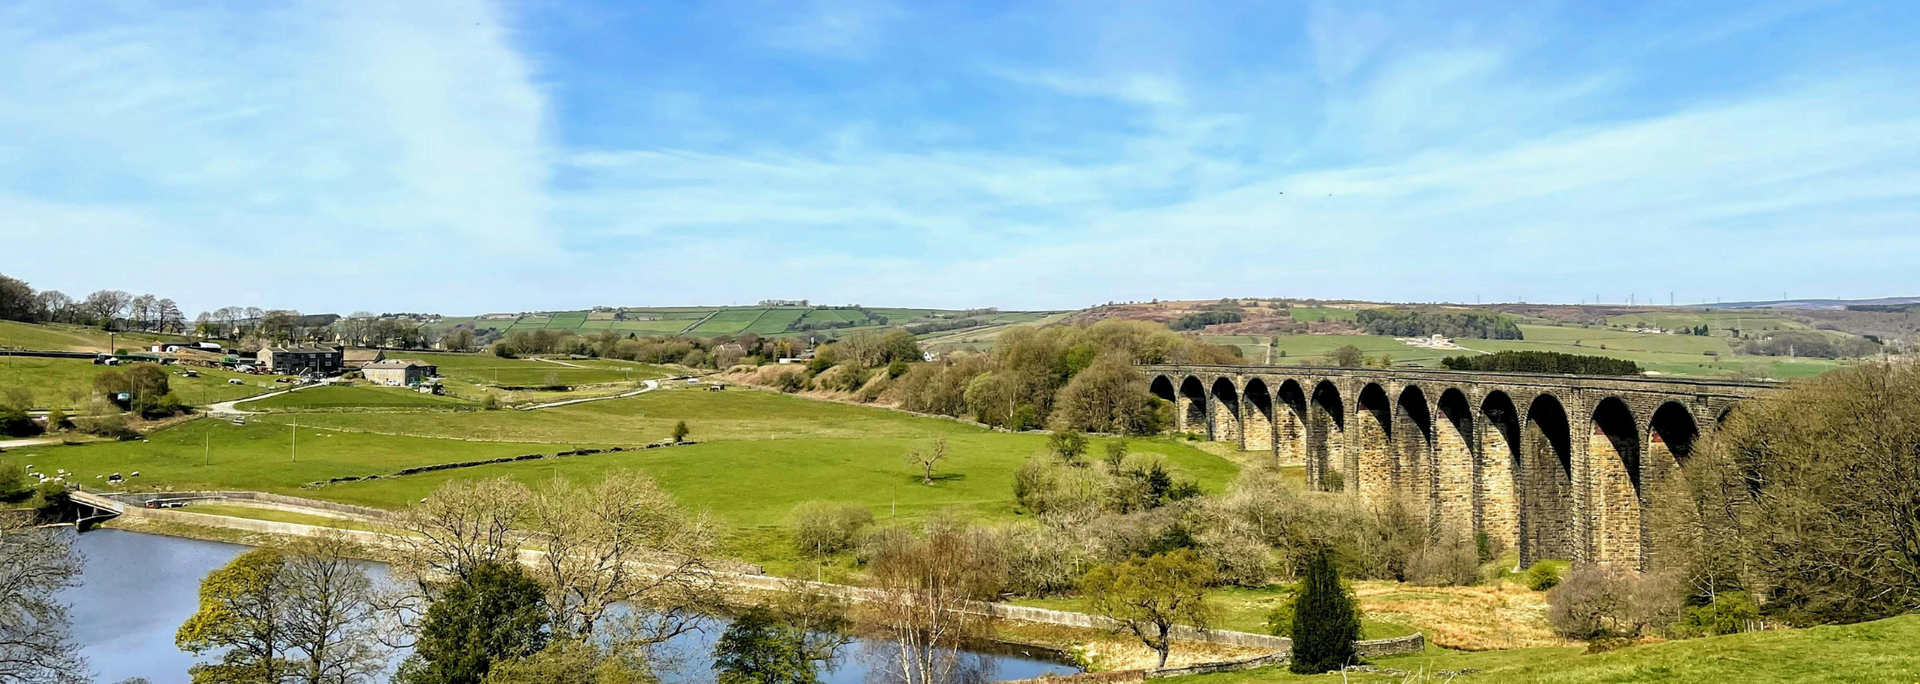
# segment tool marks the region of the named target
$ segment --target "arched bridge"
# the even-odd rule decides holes
[[[1425,370],[1252,366],[1142,365],[1154,394],[1174,404],[1176,430],[1272,455],[1279,462],[1305,463],[1309,483],[1324,488],[1335,486],[1379,502],[1397,498],[1425,516],[1432,532],[1469,538],[1479,532],[1520,551],[1523,564],[1546,558],[1644,567],[1647,559],[1649,485],[1678,475],[1699,433],[1718,424],[1734,404],[1775,390],[1772,384],[1698,379],[1551,375]]]

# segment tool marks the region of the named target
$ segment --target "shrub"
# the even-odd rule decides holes
[[[795,372],[787,372],[777,376],[774,382],[775,388],[786,393],[796,393],[805,388],[807,381],[803,373]]]
[[[1075,466],[1081,465],[1087,449],[1087,439],[1078,430],[1062,429],[1054,431],[1050,436],[1048,443],[1049,452],[1059,459],[1064,464]]]
[[[44,430],[23,409],[8,406],[0,408],[0,435],[16,437],[26,437],[40,434]]]
[[[1082,570],[1090,561],[1082,546],[1066,532],[1047,526],[1018,525],[996,530],[996,541],[1006,569],[1006,588],[1015,594],[1038,597],[1062,594],[1073,590]]]
[[[75,425],[83,432],[97,436],[123,440],[137,439],[140,434],[129,426],[124,416],[118,413],[105,413],[100,415],[90,417]]]
[[[861,533],[874,522],[873,515],[867,507],[861,504],[820,502],[801,503],[789,515],[796,549],[804,554],[819,557],[854,548],[859,541]]]
[[[1547,561],[1537,562],[1528,569],[1523,578],[1523,584],[1533,591],[1549,591],[1561,583],[1561,570],[1555,563]]]
[[[1290,591],[1274,608],[1269,611],[1265,617],[1265,627],[1268,633],[1274,636],[1289,638],[1294,636],[1295,605],[1297,594]]]
[[[176,394],[170,392],[163,395],[151,398],[144,396],[138,397],[131,405],[131,410],[144,419],[154,420],[174,416],[186,411],[186,406]]]
[[[27,480],[26,472],[22,466],[11,461],[0,460],[0,500],[6,500],[18,497],[32,490]]]
[[[499,409],[499,401],[496,395],[490,393],[486,393],[481,400],[479,404],[481,410],[492,411]]]
[[[1040,422],[1037,409],[1032,404],[1021,404],[1013,410],[1009,416],[1005,427],[1016,432],[1031,430],[1040,427]]]
[[[1475,547],[1462,539],[1431,540],[1413,553],[1407,562],[1407,579],[1415,584],[1425,586],[1460,586],[1471,585],[1478,579],[1479,563]]]
[[[908,362],[904,360],[896,359],[888,364],[887,369],[887,375],[888,379],[895,379],[905,374],[910,368]]]
[[[1358,660],[1354,643],[1361,635],[1361,621],[1353,596],[1341,581],[1331,554],[1323,548],[1311,557],[1294,605],[1292,661],[1289,669],[1296,674],[1316,674],[1340,669]]]
[[[1682,636],[1717,636],[1757,630],[1761,621],[1758,607],[1745,592],[1723,592],[1704,605],[1690,607],[1685,610],[1680,621],[1674,624],[1675,634]]]
[[[1679,619],[1683,606],[1677,577],[1666,573],[1639,573],[1610,566],[1586,566],[1573,571],[1549,596],[1548,622],[1555,632],[1563,637],[1586,640],[1623,639],[1638,637],[1650,627],[1669,625]]]
[[[1344,477],[1340,472],[1329,469],[1322,474],[1320,491],[1335,492],[1339,492],[1344,491]]]

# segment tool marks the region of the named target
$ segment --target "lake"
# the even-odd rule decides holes
[[[174,646],[175,629],[197,610],[199,583],[204,576],[249,549],[239,545],[105,529],[81,534],[76,546],[87,558],[80,585],[62,595],[72,606],[73,630],[101,683],[108,684],[139,676],[155,684],[187,684],[195,658]],[[679,665],[658,673],[667,684],[690,684],[713,681],[708,653],[727,622],[717,617],[666,645]],[[1003,681],[1077,672],[1078,668],[1052,660],[1044,653],[1023,651],[1017,647],[985,647],[974,652],[988,681]],[[822,681],[831,684],[856,684],[878,680],[868,661],[891,645],[884,641],[861,639],[844,649],[830,671],[822,672]]]

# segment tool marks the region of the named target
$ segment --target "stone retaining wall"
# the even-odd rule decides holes
[[[344,517],[357,518],[375,521],[387,519],[392,513],[382,509],[261,492],[212,490],[206,491],[153,492],[100,494],[106,497],[126,504],[131,507],[144,509],[146,502],[153,500],[195,500],[218,499],[241,500],[265,504],[295,512],[309,512],[332,513]]]

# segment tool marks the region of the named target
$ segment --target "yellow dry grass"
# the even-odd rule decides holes
[[[1459,650],[1489,650],[1567,645],[1571,643],[1555,635],[1547,623],[1547,593],[1530,590],[1511,581],[1501,580],[1481,585],[1461,587],[1421,587],[1389,582],[1355,582],[1354,590],[1367,617],[1413,626],[1425,632],[1433,644]]]
[[[1007,622],[996,626],[996,637],[1009,642],[1035,645],[1072,654],[1092,671],[1108,671],[1151,668],[1157,665],[1157,653],[1128,634],[1027,623]],[[1267,654],[1264,650],[1216,644],[1175,641],[1169,656],[1168,667],[1175,667],[1205,663],[1240,660]]]

